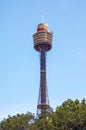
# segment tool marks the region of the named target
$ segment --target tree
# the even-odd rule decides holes
[[[29,128],[31,124],[30,123],[32,119],[33,121],[34,117],[31,113],[27,112],[29,113],[23,114],[18,114],[14,116],[10,117],[12,116],[9,116],[8,119],[4,119],[0,124],[0,130],[25,130]]]
[[[70,99],[67,99],[69,100],[63,102],[61,106],[57,106],[56,110],[55,111],[54,113],[51,108],[47,114],[47,118],[42,118],[36,119],[33,114],[29,113],[23,114],[18,114],[15,116],[11,116],[13,117],[9,116],[6,120],[5,118],[2,122],[1,120],[0,126],[0,130],[86,130],[86,101],[84,98],[81,102],[77,99],[74,101]]]
[[[35,123],[33,124],[32,125],[30,130],[54,130],[54,129],[53,125],[50,119],[40,118],[42,119],[37,119]]]
[[[53,116],[52,114],[52,120],[55,130],[86,130],[86,104],[85,100],[82,100],[81,104],[79,101],[79,100],[72,101],[71,99],[66,100],[68,101],[63,102],[63,104],[59,107],[56,108],[56,112],[55,112]]]

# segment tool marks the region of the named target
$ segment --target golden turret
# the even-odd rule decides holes
[[[41,51],[41,49],[45,49],[43,50],[48,51],[52,48],[52,36],[53,36],[52,32],[49,32],[48,27],[48,25],[44,23],[40,23],[37,27],[37,32],[33,35],[34,43],[34,47],[37,51]]]

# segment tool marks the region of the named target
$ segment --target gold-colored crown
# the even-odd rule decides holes
[[[43,23],[40,23],[37,27],[37,32],[41,31],[45,32],[48,31],[48,25]]]

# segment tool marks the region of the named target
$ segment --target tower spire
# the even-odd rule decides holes
[[[41,18],[42,16],[42,23],[44,23],[44,9],[42,9]]]

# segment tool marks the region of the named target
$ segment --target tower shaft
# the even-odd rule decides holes
[[[47,89],[46,74],[46,53],[44,49],[42,49],[40,53],[40,83],[39,96],[38,100],[37,111],[38,113],[36,114],[41,114],[42,117],[46,117],[46,112],[49,107],[49,102]]]
[[[41,102],[42,104],[46,104],[46,85],[47,87],[46,82],[46,55],[45,51],[42,50],[41,52],[40,59],[40,80],[41,94]]]

